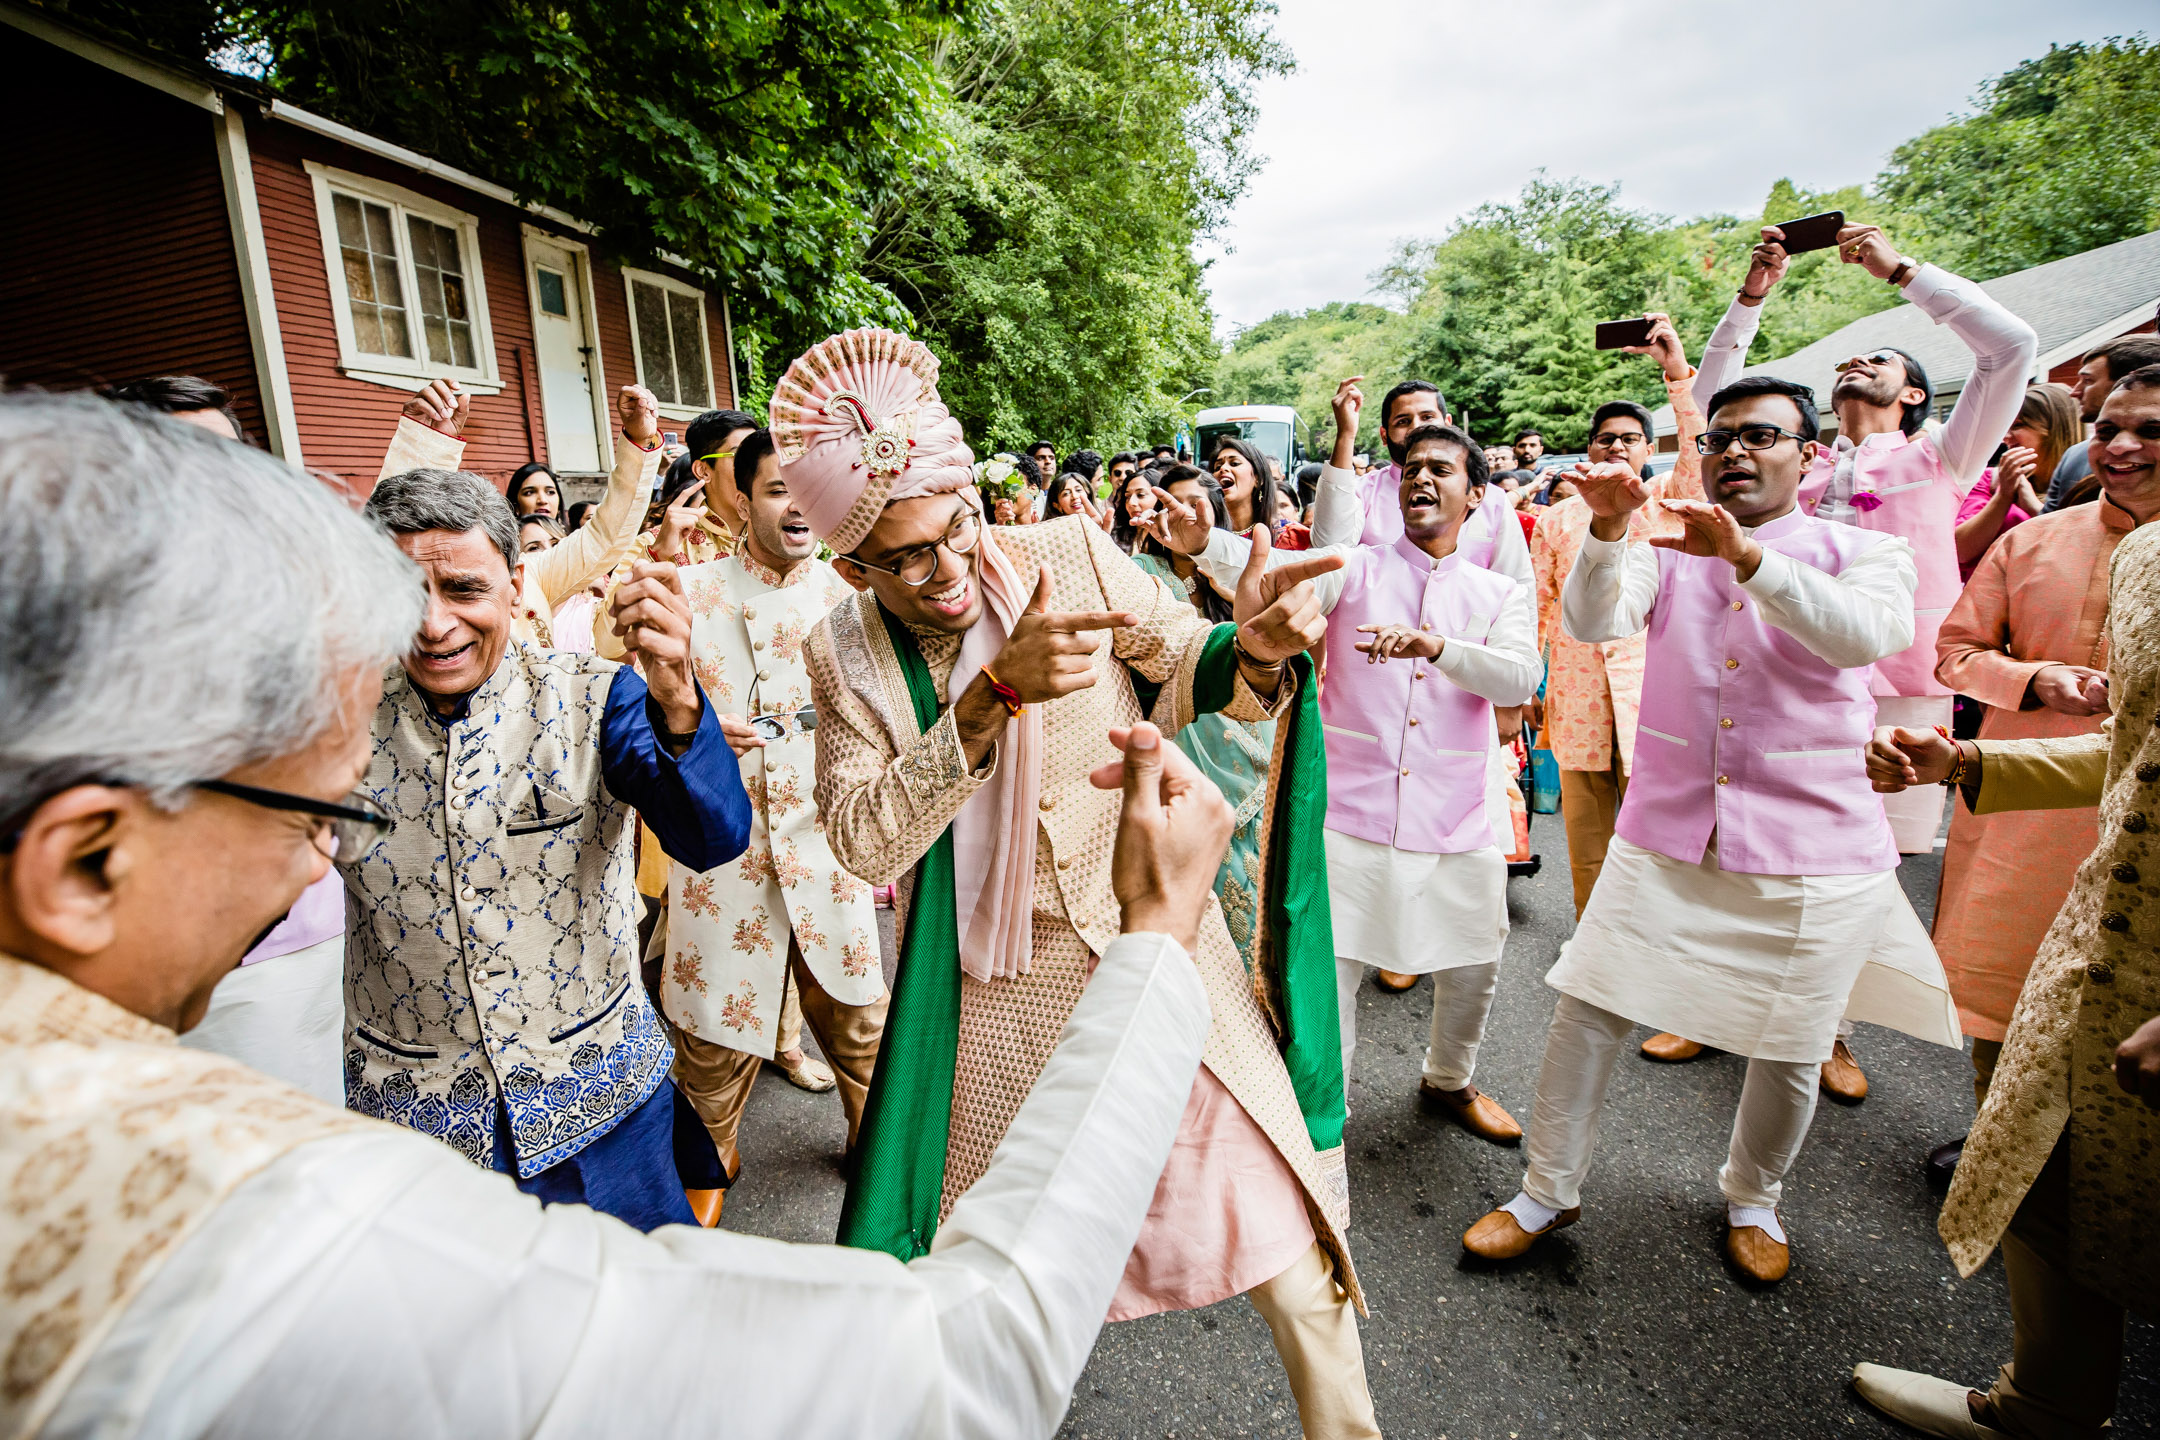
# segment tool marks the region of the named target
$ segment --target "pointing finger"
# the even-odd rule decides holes
[[[1043,629],[1052,632],[1070,633],[1131,627],[1139,624],[1139,617],[1131,612],[1061,612],[1045,615]]]

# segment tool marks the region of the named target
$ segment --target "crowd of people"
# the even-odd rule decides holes
[[[2160,341],[2133,334],[2088,353],[2074,390],[2034,382],[2035,334],[1982,290],[1851,225],[1837,248],[1971,349],[1973,372],[1944,414],[1920,362],[1897,348],[1849,357],[1829,394],[1741,370],[1788,260],[1774,227],[1697,359],[1665,315],[1630,352],[1657,366],[1678,433],[1665,466],[1649,410],[1620,396],[1588,415],[1586,453],[1555,462],[1535,429],[1486,445],[1455,424],[1438,383],[1402,377],[1377,402],[1385,459],[1356,451],[1367,377],[1340,379],[1328,460],[1299,469],[1235,436],[1207,450],[973,452],[922,343],[874,328],[831,336],[788,367],[766,415],[710,410],[672,443],[650,392],[624,387],[604,493],[578,506],[544,463],[494,483],[462,469],[467,394],[438,380],[405,404],[364,507],[253,449],[223,391],[170,375],[91,395],[0,396],[0,697],[0,1412],[9,1433],[358,1434],[361,1430],[680,1433],[720,1415],[747,1433],[1051,1435],[1102,1324],[1244,1296],[1266,1320],[1307,1436],[1376,1436],[1345,1147],[1360,987],[1432,984],[1429,1040],[1412,1102],[1525,1160],[1513,1198],[1463,1220],[1466,1253],[1503,1268],[1564,1226],[1595,1236],[1594,1152],[1618,1055],[1747,1057],[1723,1165],[1724,1265],[1767,1288],[1805,1261],[1785,1191],[1821,1095],[1866,1099],[1856,1022],[1971,1051],[1978,1118],[1922,1161],[1949,1186],[1939,1228],[1961,1273],[2004,1252],[2015,1351],[1988,1390],[1854,1360],[1861,1396],[1926,1435],[2096,1436],[2114,1408],[2126,1312],[2160,1296],[2160,970],[2145,908],[2160,730]],[[1534,1093],[1510,1106],[1475,1083],[1508,937],[1508,860],[1519,847],[1518,736],[1554,757],[1578,925],[1545,980],[1555,993]],[[725,1230],[748,1098],[766,1064],[843,1106],[845,1191],[835,1247],[790,1247]],[[1933,853],[1949,810],[1939,907],[1925,924],[1897,880],[1902,856]]]

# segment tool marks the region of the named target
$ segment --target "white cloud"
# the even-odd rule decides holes
[[[1983,80],[2057,44],[2149,28],[2150,4],[2108,0],[2059,0],[2040,6],[1997,0],[1920,0],[1852,6],[1762,7],[1704,0],[1638,0],[1629,6],[1532,0],[1283,0],[1276,32],[1298,57],[1298,73],[1260,86],[1255,149],[1269,159],[1206,254],[1216,258],[1208,279],[1220,328],[1252,323],[1277,311],[1366,296],[1367,278],[1401,237],[1439,238],[1452,220],[1484,201],[1512,197],[1533,172],[1622,184],[1626,203],[1670,214],[1753,213],[1779,177],[1818,189],[1872,179],[1895,144],[1964,109]]]

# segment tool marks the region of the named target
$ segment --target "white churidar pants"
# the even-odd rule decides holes
[[[1497,987],[1500,965],[1498,961],[1431,972],[1433,999],[1428,1045],[1423,1062],[1423,1078],[1437,1088],[1453,1092],[1469,1085]],[[1357,961],[1338,957],[1338,992],[1344,1075],[1347,1092],[1356,1042],[1358,989],[1369,967]]]
[[[1574,1208],[1591,1165],[1605,1094],[1615,1060],[1635,1028],[1631,1020],[1565,994],[1559,997],[1549,1030],[1526,1140],[1525,1192],[1540,1204],[1559,1211]],[[1779,1203],[1783,1179],[1796,1159],[1813,1117],[1820,1063],[1750,1059],[1725,1163],[1719,1173],[1720,1188],[1731,1204],[1773,1208]]]

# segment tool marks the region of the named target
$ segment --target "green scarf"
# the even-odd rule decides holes
[[[858,1139],[855,1170],[843,1204],[837,1242],[910,1260],[929,1252],[939,1220],[955,1070],[961,990],[952,839],[949,826],[924,856],[918,870],[894,991]],[[1277,723],[1291,727],[1282,744],[1268,868],[1268,930],[1284,1059],[1316,1150],[1340,1146],[1345,1116],[1334,959],[1322,834],[1326,809],[1325,754],[1310,660],[1293,659],[1299,700]],[[1208,640],[1195,678],[1195,708],[1204,714],[1228,705],[1235,683],[1234,626],[1223,624]],[[939,694],[911,632],[879,609],[901,665],[918,725],[926,731],[939,719]]]

